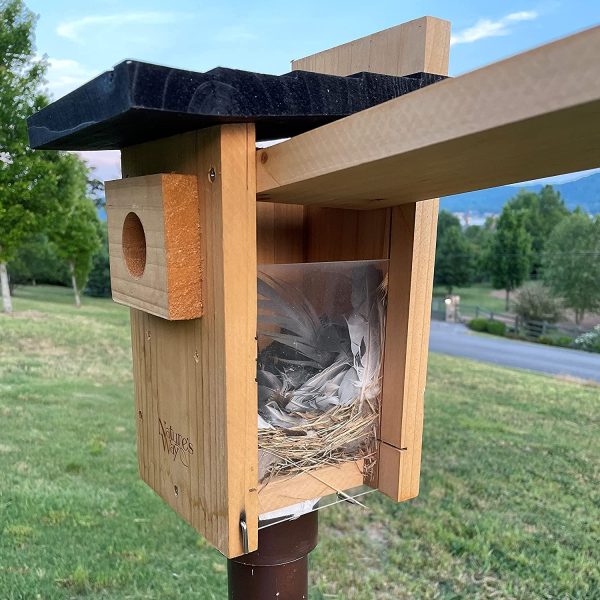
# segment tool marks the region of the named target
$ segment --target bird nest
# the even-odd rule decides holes
[[[357,401],[349,405],[335,407],[323,412],[299,413],[294,414],[301,420],[299,425],[288,428],[269,428],[259,429],[258,435],[259,459],[261,481],[272,477],[293,475],[319,468],[364,459],[364,474],[368,475],[373,469],[378,419],[378,412],[370,403]]]
[[[325,263],[306,265],[276,265],[259,272],[258,285],[259,296],[258,413],[259,480],[292,475],[342,463],[364,459],[367,472],[371,469],[375,450],[383,350],[387,277],[381,261],[366,261],[355,263]]]

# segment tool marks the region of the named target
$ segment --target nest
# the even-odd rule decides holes
[[[378,418],[378,414],[370,402],[362,402],[358,400],[347,406],[337,406],[324,412],[304,412],[295,414],[302,420],[302,424],[291,428],[280,428],[258,429],[258,444],[260,452],[260,477],[262,481],[279,476],[291,476],[319,468],[364,459],[364,474],[368,475],[373,470]]]
[[[381,388],[381,370],[383,351],[387,278],[382,266],[368,261],[356,263],[327,263],[311,266],[311,272],[296,272],[297,265],[270,266],[271,272],[258,271],[259,312],[257,377],[258,389],[258,413],[259,479],[263,481],[280,476],[291,476],[325,467],[363,459],[367,476],[373,468],[378,420],[378,400]]]

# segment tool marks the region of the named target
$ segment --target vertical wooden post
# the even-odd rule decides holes
[[[418,495],[421,452],[424,390],[426,377],[438,203],[437,199],[402,205],[396,208],[364,211],[307,207],[305,211],[306,229],[306,254],[308,260],[343,260],[389,258],[388,322],[386,327],[385,378],[382,399],[378,480],[369,482],[387,495],[397,500],[405,500]],[[450,31],[450,22],[430,17],[418,19],[293,62],[293,68],[346,76],[363,70],[399,76],[422,71],[446,75],[448,70]]]
[[[122,151],[123,177],[172,172],[196,175],[198,187],[202,268],[203,318],[184,321],[168,321],[132,308],[131,319],[140,465],[141,475],[165,500],[225,555],[232,557],[243,553],[239,522],[243,514],[247,523],[249,551],[255,550],[258,544],[256,374],[256,220],[255,143],[254,124],[238,124],[209,128],[127,148]],[[187,465],[175,460],[160,448],[159,419],[169,428],[188,439],[194,450]]]

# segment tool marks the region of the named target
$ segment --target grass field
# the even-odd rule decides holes
[[[321,541],[311,560],[312,577],[311,600],[430,599],[600,599],[600,435],[600,388],[434,355],[431,359],[427,396],[422,490],[419,499],[399,506],[375,494],[367,497],[368,511],[345,505],[322,512]],[[14,317],[0,316],[0,596],[1,600],[79,598],[226,599],[226,562],[139,481],[137,474],[127,311],[107,301],[85,299],[83,309],[74,310],[68,290],[41,287],[17,289]]]
[[[472,286],[463,288],[453,288],[453,294],[459,295],[461,305],[478,306],[489,311],[500,312],[506,312],[504,298],[497,295],[492,295],[493,289],[489,284],[473,284]],[[446,288],[436,287],[434,290],[434,296],[441,297],[445,297],[447,293]]]

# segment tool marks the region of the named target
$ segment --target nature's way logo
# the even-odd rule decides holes
[[[159,432],[162,442],[163,450],[171,455],[174,461],[178,458],[184,466],[189,468],[190,462],[190,458],[194,453],[194,449],[189,437],[185,437],[181,434],[175,431],[172,426],[168,425],[166,421],[159,418]]]

